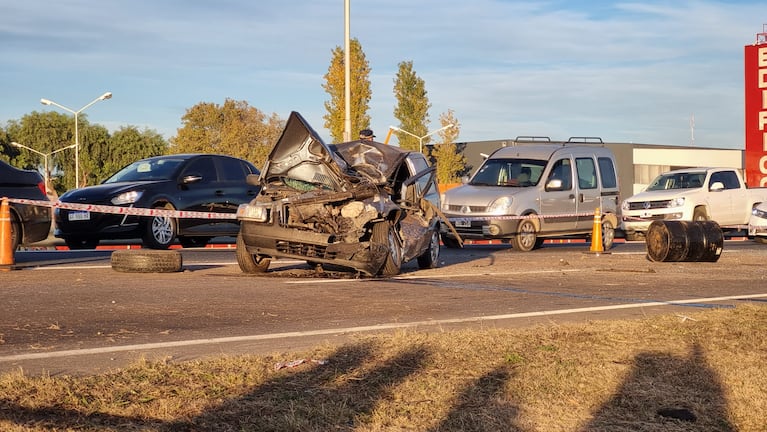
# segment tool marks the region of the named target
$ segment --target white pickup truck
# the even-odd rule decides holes
[[[638,239],[645,234],[650,224],[656,220],[671,220],[694,221],[710,220],[715,221],[724,229],[745,229],[754,206],[767,201],[767,188],[747,188],[738,170],[731,168],[688,168],[666,172],[655,178],[645,190],[623,201],[622,206],[621,227],[628,240]]]

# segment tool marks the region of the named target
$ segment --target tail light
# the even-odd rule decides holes
[[[47,197],[45,182],[41,181],[37,184],[38,187],[45,196]]]

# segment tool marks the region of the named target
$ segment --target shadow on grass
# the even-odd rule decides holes
[[[735,432],[728,419],[723,387],[715,371],[711,370],[708,366],[700,346],[694,345],[690,354],[684,357],[679,357],[664,353],[642,352],[634,358],[633,370],[614,396],[602,407],[584,431],[629,431],[635,432],[668,430],[681,431],[702,431]]]

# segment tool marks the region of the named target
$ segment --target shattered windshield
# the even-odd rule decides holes
[[[646,191],[653,191],[679,189],[685,189],[698,188],[702,187],[705,180],[706,174],[705,172],[686,172],[682,173],[675,173],[663,174],[659,176],[647,187]]]
[[[547,161],[543,160],[523,159],[487,159],[468,184],[475,185],[525,187],[538,185]]]

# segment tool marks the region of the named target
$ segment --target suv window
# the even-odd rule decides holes
[[[246,164],[239,160],[225,157],[219,159],[222,171],[220,174],[223,181],[245,181],[248,174],[251,174]]]
[[[599,157],[598,160],[599,169],[601,176],[602,188],[617,188],[617,178],[615,168],[612,159],[607,157]]]

